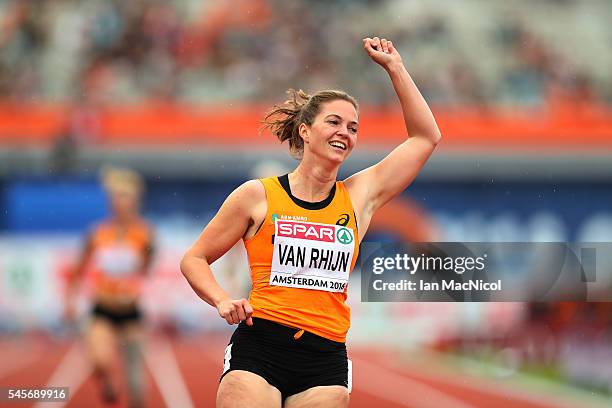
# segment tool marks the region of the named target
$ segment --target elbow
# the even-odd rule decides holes
[[[182,274],[187,278],[191,271],[195,268],[199,268],[201,265],[196,264],[200,261],[206,262],[206,258],[195,255],[189,251],[182,257],[179,266]]]
[[[190,259],[192,256],[188,253],[186,253],[182,258],[179,265],[181,273],[183,274],[183,276],[187,277],[187,275],[189,267]]]
[[[439,129],[436,128],[431,137],[431,140],[434,146],[437,146],[440,142],[442,138],[442,135]]]
[[[442,136],[440,130],[436,127],[433,129],[429,129],[420,133],[416,133],[413,137],[418,137],[421,141],[425,142],[430,145],[433,149],[440,143]]]

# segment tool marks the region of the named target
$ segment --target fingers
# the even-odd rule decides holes
[[[241,299],[237,300],[226,301],[223,305],[219,307],[219,312],[220,316],[226,320],[229,325],[236,324],[242,322],[240,321],[245,321],[247,325],[252,326],[253,322],[251,317],[253,312],[253,310],[249,303],[247,299]]]
[[[236,324],[240,322],[240,320],[238,317],[238,315],[236,310],[231,310],[230,313],[230,319],[231,323],[229,324]]]
[[[377,51],[381,51],[381,42],[379,37],[375,37],[372,39],[373,47],[373,48],[377,50]]]
[[[381,51],[382,49],[381,45],[381,41],[379,37],[369,38],[364,39],[365,44],[369,46],[372,49],[377,51]]]
[[[383,38],[381,41],[382,52],[389,53],[388,45],[388,41],[387,40]]]
[[[223,317],[229,325],[236,324],[237,324],[241,321],[238,318],[237,314],[234,310],[230,309],[221,313],[221,317]]]
[[[243,306],[246,316],[246,317],[245,321],[247,325],[252,326],[253,324],[252,316],[253,312],[253,309],[247,300],[245,298]]]
[[[364,47],[371,56],[375,51],[382,52],[388,54],[392,53],[394,48],[393,47],[392,42],[384,38],[375,37],[371,38],[368,37],[363,39]]]
[[[242,306],[238,306],[236,310],[238,318],[241,321],[246,320],[246,315],[243,307]]]
[[[372,40],[371,38],[365,38],[364,40],[363,38],[364,48],[369,55],[371,56],[373,55],[375,51],[373,47]]]

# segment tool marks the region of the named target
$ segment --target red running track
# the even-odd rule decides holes
[[[394,355],[388,352],[349,347],[349,355],[353,362],[353,388],[350,407],[473,408],[497,407],[506,408],[555,408],[576,406],[551,395],[510,388],[493,380],[470,376],[446,366],[438,360],[429,360],[421,355]],[[157,335],[148,339],[145,350],[146,407],[214,407],[215,394],[222,365],[223,352],[227,340],[226,336],[167,337]],[[73,340],[58,341],[42,337],[24,337],[0,340],[0,387],[17,387],[70,386],[70,402],[46,404],[0,402],[1,407],[105,407],[99,400],[97,383],[93,379],[81,344]],[[122,371],[117,361],[115,372],[120,380]],[[128,406],[124,396],[119,406]],[[125,388],[121,388],[121,394],[125,396]]]

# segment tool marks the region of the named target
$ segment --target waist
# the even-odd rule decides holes
[[[341,350],[346,350],[346,346],[344,342],[340,342],[329,339],[306,330],[281,324],[268,319],[263,318],[253,317],[253,326],[249,326],[242,322],[237,326],[236,333],[241,335],[256,337],[258,341],[264,343],[285,346],[291,348],[295,346],[301,349],[306,349],[319,352],[335,352]]]
[[[350,308],[345,303],[346,297],[345,293],[334,293],[321,291],[273,286],[254,287],[249,296],[249,301],[254,310],[253,316],[273,321],[282,325],[302,329],[328,339],[339,342],[344,342],[350,325]]]
[[[136,295],[141,292],[144,282],[143,277],[139,274],[135,274],[127,276],[118,277],[114,276],[109,276],[101,272],[97,272],[94,276],[93,281],[93,288],[95,292],[110,294],[132,294]]]
[[[115,300],[111,300],[107,298],[100,297],[96,297],[93,302],[93,308],[94,312],[97,311],[115,314],[118,315],[130,315],[135,313],[140,314],[140,307],[137,301],[133,300],[124,302],[118,302]]]

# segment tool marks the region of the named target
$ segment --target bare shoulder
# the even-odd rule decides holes
[[[235,189],[231,196],[243,206],[247,207],[251,207],[260,203],[261,202],[266,200],[266,196],[265,189],[261,181],[257,179],[253,179],[245,182]]]
[[[244,183],[235,190],[238,196],[237,198],[249,217],[249,225],[243,237],[245,239],[252,237],[260,227],[265,218],[267,210],[267,202],[265,189],[261,181],[255,178]]]
[[[247,181],[235,188],[229,195],[225,201],[224,205],[230,205],[231,207],[244,209],[249,207],[265,198],[265,190],[261,182],[255,179]]]
[[[265,189],[262,182],[258,179],[252,179],[247,181],[237,188],[241,189],[250,194],[254,194],[261,198],[265,198]]]
[[[258,213],[257,208],[261,206],[261,198],[265,196],[264,188],[258,180],[251,180],[240,185],[229,194],[213,218],[209,221],[196,241],[187,252],[187,254],[207,259],[211,264],[224,254],[242,238],[246,235],[252,227]]]

